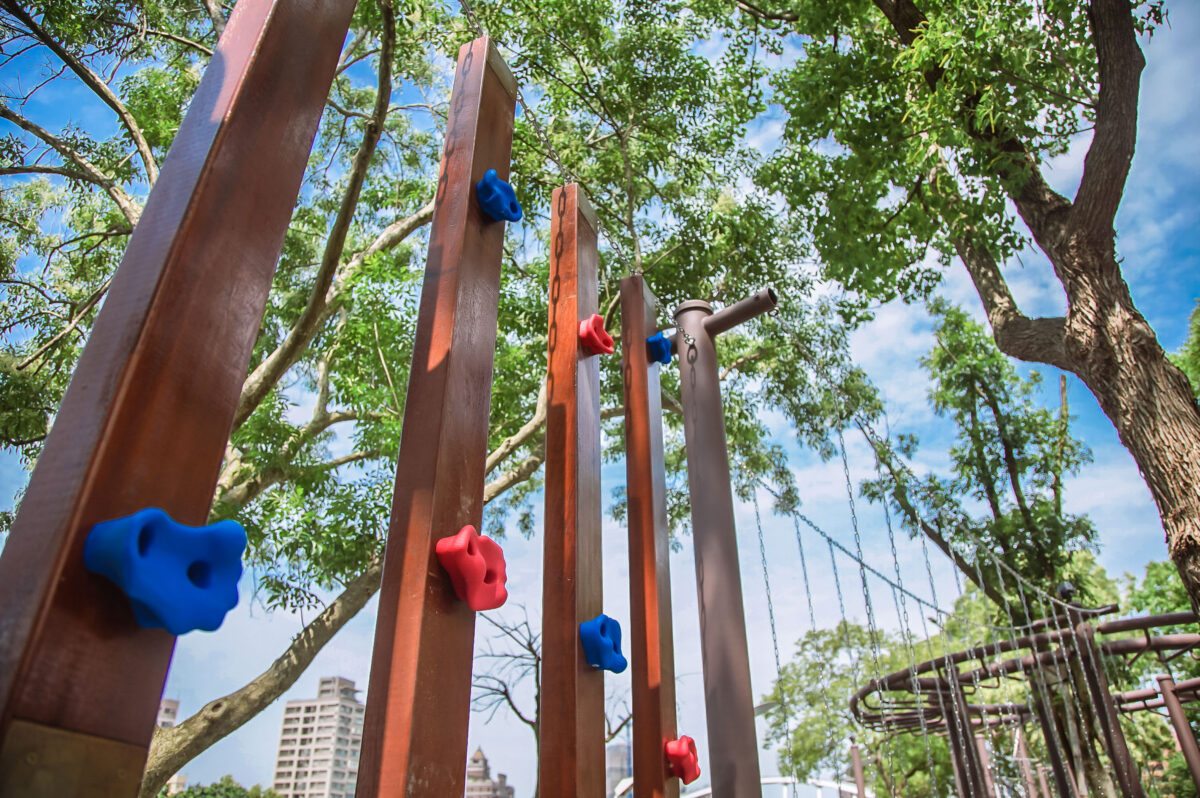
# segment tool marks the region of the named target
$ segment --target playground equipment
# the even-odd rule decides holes
[[[176,632],[216,626],[240,571],[240,543],[229,526],[189,532],[165,516],[203,524],[275,264],[353,4],[241,0],[223,37],[138,226],[39,461],[0,565],[0,796],[133,796],[137,789]],[[716,336],[776,307],[770,289],[717,312],[703,300],[686,301],[675,310],[676,336],[658,330],[659,304],[640,274],[620,284],[630,567],[630,661],[620,653],[620,624],[602,613],[599,357],[615,351],[598,306],[598,220],[576,182],[553,193],[548,342],[540,786],[545,796],[600,796],[604,781],[603,670],[632,670],[634,784],[639,796],[674,798],[702,769],[695,742],[677,729],[659,369],[679,353],[695,548],[712,787],[694,795],[751,796],[772,780],[759,777],[745,622],[716,356]],[[504,223],[522,218],[508,176],[517,85],[492,43],[483,36],[459,50],[406,401],[402,436],[385,560],[357,794],[362,797],[462,795],[476,611],[499,607],[506,597],[503,554],[497,544],[479,535]],[[973,732],[1037,719],[1060,798],[1075,795],[1069,756],[1046,706],[969,702],[984,681],[1021,672],[1042,690],[1063,689],[1062,667],[1077,664],[1084,675],[1077,699],[1090,701],[1124,795],[1143,795],[1120,728],[1120,712],[1166,708],[1200,789],[1200,758],[1181,705],[1198,699],[1200,681],[1160,677],[1158,689],[1110,694],[1101,657],[1200,648],[1198,635],[1149,635],[1157,623],[1195,623],[1194,615],[1091,624],[1089,611],[1073,607],[1011,636],[870,680],[851,705],[862,724],[887,731],[949,737],[960,796],[992,796],[988,750]],[[856,519],[854,551],[825,540],[860,566],[869,627],[875,624]],[[856,744],[850,751],[857,798],[869,797]],[[194,614],[191,596],[225,595]],[[1145,636],[1096,642],[1094,636],[1141,630]],[[898,568],[892,596],[906,602]],[[1025,767],[1027,795],[1039,786]]]

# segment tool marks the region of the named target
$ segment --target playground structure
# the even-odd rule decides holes
[[[93,531],[156,507],[181,524],[203,525],[286,226],[354,3],[241,0],[224,34],[130,244],[38,464],[0,564],[0,796],[136,796],[177,627],[139,610],[122,575],[151,542],[138,524],[110,548],[122,566],[101,577],[84,558]],[[517,83],[490,40],[482,36],[461,48],[452,92],[407,396],[403,429],[381,591],[357,795],[455,796],[463,794],[475,612],[502,604],[504,563],[499,546],[480,535],[504,223],[521,217],[508,184]],[[779,299],[769,289],[716,312],[703,300],[684,302],[673,314],[677,335],[663,336],[658,303],[642,275],[631,274],[620,285],[630,564],[629,666],[632,674],[634,790],[640,796],[674,796],[703,769],[720,798],[760,794],[764,780],[759,772],[746,629],[716,356],[716,336],[773,309]],[[620,625],[605,615],[601,587],[600,358],[616,352],[598,308],[598,222],[578,184],[553,191],[549,299],[543,612],[544,677],[539,780],[543,796],[601,796],[604,782],[603,671],[624,669]],[[1118,712],[1166,707],[1184,737],[1180,702],[1195,701],[1199,684],[1189,682],[1111,695],[1093,656],[1188,650],[1200,644],[1197,634],[1092,642],[1093,636],[1195,621],[1193,616],[1091,625],[1079,614],[1035,623],[1026,636],[954,654],[870,681],[853,699],[853,712],[867,727],[949,736],[960,796],[989,795],[986,765],[970,730],[1039,719],[1037,707],[967,703],[978,682],[1017,672],[1042,674],[1071,660],[1092,662],[1085,675],[1124,794],[1142,796],[1121,736]],[[698,583],[709,758],[699,763],[694,742],[677,728],[659,374],[675,352],[679,359]],[[194,548],[179,544],[179,589],[216,587]],[[1068,761],[1050,752],[1058,796],[1074,795]],[[175,525],[166,534],[188,541],[213,534]],[[857,796],[868,797],[856,746],[852,748]],[[1059,735],[1047,731],[1044,744],[1053,753]],[[962,673],[957,666],[976,659],[981,667]],[[1030,652],[987,664],[982,658]]]

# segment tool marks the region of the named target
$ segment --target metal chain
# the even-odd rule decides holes
[[[783,683],[783,676],[773,601],[765,547],[764,534],[756,490],[752,495],[752,499],[757,529],[757,533],[768,611],[768,616],[771,634],[780,705],[784,716],[785,743],[787,748],[787,756],[794,774],[796,770],[795,754],[791,738],[791,713]]]

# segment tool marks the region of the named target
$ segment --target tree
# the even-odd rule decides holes
[[[829,4],[812,0],[737,1],[737,7],[771,39],[763,47],[776,52],[794,44],[804,51],[771,76],[772,100],[785,110],[783,145],[757,175],[760,184],[780,193],[825,271],[864,302],[925,296],[940,278],[938,267],[957,257],[973,282],[1001,352],[1022,360],[1049,365],[1075,375],[1090,389],[1142,472],[1161,516],[1171,555],[1198,610],[1200,598],[1200,409],[1183,373],[1169,361],[1149,324],[1134,305],[1118,259],[1114,223],[1135,146],[1139,83],[1145,60],[1138,43],[1166,19],[1163,1],[1092,0],[1086,4],[1056,0],[962,2],[881,0]],[[1008,284],[1007,265],[1029,243],[1044,254],[1065,295],[1065,315],[1033,319],[1022,312]],[[1052,190],[1042,173],[1046,159],[1066,151],[1075,135],[1092,130],[1079,188],[1072,199]]]
[[[509,712],[533,732],[535,763],[539,749],[539,734],[542,709],[541,690],[542,653],[540,636],[529,623],[527,611],[521,606],[522,620],[514,621],[490,614],[479,616],[495,631],[476,658],[487,671],[473,675],[472,710],[481,713],[489,721],[501,710]],[[606,701],[604,740],[609,742],[616,738],[633,719],[627,703],[610,699]],[[523,708],[519,692],[527,682],[533,691],[533,709]],[[540,786],[535,783],[534,798],[540,794]],[[540,780],[540,768],[534,767]]]
[[[952,475],[917,477],[909,463],[918,445],[914,436],[902,436],[895,445],[877,438],[862,421],[859,428],[874,446],[881,476],[862,485],[863,493],[874,502],[888,502],[912,536],[923,535],[933,542],[975,586],[987,595],[1004,624],[1028,624],[1031,610],[1014,577],[1002,569],[1000,562],[1034,586],[1047,592],[1069,578],[1081,589],[1080,600],[1094,599],[1094,589],[1078,568],[1071,568],[1071,558],[1096,546],[1096,531],[1087,518],[1063,513],[1063,480],[1091,458],[1086,447],[1070,435],[1064,385],[1061,390],[1062,406],[1057,417],[1036,405],[1038,375],[1023,379],[987,335],[964,311],[937,300],[929,308],[936,321],[936,346],[922,361],[934,385],[930,397],[934,412],[953,421],[957,434],[950,452]],[[1033,604],[1033,615],[1046,612],[1045,605]],[[969,508],[981,504],[986,511],[976,516]]]
[[[364,0],[356,10],[268,300],[214,498],[212,518],[237,518],[250,534],[246,560],[258,576],[258,594],[268,608],[322,608],[265,672],[237,691],[214,699],[181,724],[154,734],[142,795],[151,796],[172,772],[277,699],[376,590],[413,336],[416,306],[447,97],[446,58],[476,34],[470,22],[433,2]],[[697,42],[711,34],[714,19],[659,3],[627,8],[595,0],[562,6],[474,4],[520,79],[531,112],[518,115],[512,171],[528,220],[506,242],[485,497],[491,534],[501,534],[514,516],[520,532],[534,534],[529,502],[543,458],[546,252],[549,191],[565,178],[558,159],[583,183],[605,227],[601,297],[615,329],[617,279],[634,267],[649,274],[666,306],[697,295],[725,303],[772,284],[788,302],[779,316],[731,336],[722,353],[733,455],[771,477],[789,479],[781,450],[771,448],[757,408],[783,405],[759,380],[767,371],[799,383],[806,356],[837,335],[815,323],[807,276],[791,267],[797,234],[747,179],[758,156],[741,142],[746,123],[763,105],[753,89],[763,74],[753,59],[754,37],[740,35],[717,63],[696,53]],[[6,43],[3,63],[22,77],[0,106],[7,129],[0,146],[0,223],[6,234],[0,253],[0,442],[32,466],[128,238],[227,17],[226,4],[152,0],[126,3],[0,0]],[[604,363],[604,413],[610,433],[619,432],[619,367],[611,358]],[[669,463],[677,480],[683,467],[678,418],[671,418]],[[79,126],[56,109],[85,107],[109,121]],[[673,491],[671,516],[679,529],[686,514],[686,495]],[[808,399],[793,391],[786,407],[797,416]],[[668,369],[666,407],[675,378]]]
[[[248,789],[240,785],[229,775],[225,775],[218,782],[214,782],[206,786],[196,785],[174,794],[180,798],[282,798],[275,791],[256,785]]]
[[[1180,352],[1172,356],[1172,361],[1186,374],[1198,397],[1200,397],[1200,302],[1198,302],[1189,319],[1189,329],[1188,336]]]

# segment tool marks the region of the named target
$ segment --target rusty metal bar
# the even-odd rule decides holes
[[[856,743],[852,742],[850,748],[852,767],[852,773],[855,783],[857,798],[866,798],[865,777],[860,748]]]
[[[1033,776],[1033,770],[1031,766],[1031,761],[1027,745],[1023,726],[1016,726],[1013,730],[1016,756],[1027,798],[1035,798],[1037,792]]]
[[[1095,641],[1095,627],[1081,619],[1075,627],[1075,639],[1079,654],[1079,659],[1109,756],[1112,761],[1115,778],[1124,796],[1128,798],[1144,798],[1145,794],[1137,768],[1130,754],[1100,660],[1100,653]]]
[[[709,755],[713,794],[718,798],[746,797],[761,792],[755,723],[731,484],[714,337],[705,324],[714,315],[710,304],[694,299],[678,306],[674,315],[681,332],[676,338],[681,374],[681,398],[683,407],[699,609]],[[772,310],[774,301],[758,302],[759,312]]]
[[[187,524],[204,524],[274,271],[354,5],[353,0],[243,0],[235,9],[193,99],[132,237],[58,413],[0,560],[0,794],[28,796],[121,796],[136,795],[175,639],[162,630],[137,626],[127,598],[110,581],[84,571],[82,549],[92,525],[155,505]]]
[[[539,794],[547,796],[603,798],[605,781],[604,677],[587,663],[579,639],[580,624],[602,613],[602,571],[600,470],[599,357],[580,346],[579,325],[598,311],[597,221],[594,213],[576,183],[556,189],[552,198],[546,437],[541,709],[539,736]]]
[[[678,798],[679,780],[669,777],[663,751],[665,741],[676,739],[675,676],[671,608],[669,548],[659,363],[649,361],[645,340],[656,331],[658,303],[641,275],[633,275],[620,281],[622,329],[622,368],[624,391],[630,574],[630,624],[633,721],[633,774],[635,795],[639,798]]]
[[[476,197],[476,183],[492,168],[505,180],[509,172],[516,83],[489,39],[482,37],[461,47],[451,99],[407,396],[380,597],[357,790],[359,798],[411,796],[462,798],[464,786],[475,615],[455,594],[449,577],[436,560],[435,541],[481,519],[504,225],[485,216]]]
[[[1031,681],[1031,688],[1034,692],[1033,701],[1034,711],[1042,731],[1043,739],[1051,765],[1052,774],[1058,794],[1060,798],[1079,798],[1076,785],[1070,765],[1064,753],[1061,739],[1050,701],[1049,688],[1043,676],[1036,684]]]
[[[944,690],[948,697],[952,717],[945,719],[951,757],[954,764],[959,796],[963,798],[983,798],[987,795],[979,755],[971,729],[971,721],[962,685],[959,681],[957,670],[949,667],[945,672],[946,680]]]
[[[991,771],[990,757],[986,746],[986,742],[984,738],[974,734],[973,738],[979,760],[985,795],[989,798],[996,798],[996,791],[994,782]]]
[[[1200,748],[1176,693],[1176,686],[1171,676],[1161,675],[1157,677],[1162,696],[1183,755],[1197,790],[1200,795]]]
[[[1053,798],[1046,775],[1046,769],[1043,765],[1039,764],[1037,770],[1038,782],[1041,794],[1041,798]]]

